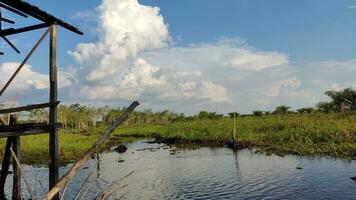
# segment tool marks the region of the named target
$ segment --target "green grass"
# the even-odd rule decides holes
[[[356,115],[351,115],[347,116],[339,114],[291,114],[287,115],[271,115],[259,117],[237,117],[237,130],[238,140],[242,145],[252,147],[258,147],[270,153],[285,154],[310,155],[325,155],[329,156],[356,159]],[[231,140],[232,127],[233,121],[230,119],[221,119],[219,120],[196,120],[185,122],[178,122],[165,125],[145,125],[117,130],[114,134],[123,135],[143,135],[149,137],[161,137],[167,140],[210,145],[222,145]]]
[[[291,114],[287,115],[271,115],[259,117],[237,117],[237,128],[238,142],[248,147],[256,147],[269,153],[284,154],[309,155],[319,155],[345,158],[356,159],[356,115],[345,116],[340,114]],[[120,140],[125,142],[132,141],[132,137],[150,137],[163,138],[163,140],[189,144],[216,145],[222,145],[231,140],[233,120],[225,118],[217,120],[195,120],[183,122],[178,122],[162,125],[155,125],[149,124],[131,127],[119,128],[114,133],[114,137],[123,136],[129,140]],[[60,132],[59,136],[60,142],[60,157],[61,163],[72,161],[85,152],[95,141],[99,137],[99,133],[102,128],[98,128],[92,131],[90,135],[86,136],[82,134],[74,134],[67,132]],[[29,164],[43,164],[48,163],[48,135],[37,135],[33,136],[26,136],[21,138],[21,162]],[[3,150],[5,146],[5,139],[0,139],[0,149]]]

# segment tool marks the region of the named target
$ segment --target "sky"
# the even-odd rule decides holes
[[[255,110],[272,110],[279,105],[287,105],[294,109],[305,107],[314,107],[318,102],[328,100],[323,93],[327,90],[338,90],[348,87],[356,87],[356,0],[300,0],[296,1],[274,0],[266,1],[250,0],[101,0],[72,1],[70,7],[62,1],[29,0],[27,1],[80,28],[85,34],[80,36],[59,27],[58,38],[59,95],[63,104],[80,103],[98,106],[106,105],[122,107],[137,99],[141,104],[140,109],[169,110],[191,114],[203,110],[225,113],[235,111],[241,113],[249,113]],[[10,105],[27,104],[48,101],[48,40],[46,40],[17,77],[14,84],[0,98],[0,102]],[[19,56],[9,48],[4,42],[0,41],[1,51],[5,52],[5,56],[0,56],[0,85],[3,85],[44,30],[32,31],[34,32],[9,37],[22,52]],[[3,15],[17,22],[15,27],[37,23],[36,20],[21,18],[3,10]],[[3,27],[14,27],[3,23]]]

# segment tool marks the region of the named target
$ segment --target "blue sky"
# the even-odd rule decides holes
[[[249,0],[173,0],[139,0],[139,4],[134,0],[100,0],[72,1],[70,7],[62,1],[45,1],[31,0],[30,2],[75,25],[86,33],[83,37],[61,29],[59,35],[58,64],[65,77],[75,73],[75,77],[69,77],[61,90],[61,96],[66,103],[79,102],[97,105],[122,105],[135,98],[143,102],[143,108],[151,108],[159,110],[166,108],[182,112],[193,113],[199,110],[215,110],[221,112],[226,112],[233,109],[242,112],[249,112],[256,109],[269,110],[280,104],[290,105],[294,108],[309,106],[326,99],[322,94],[325,90],[356,86],[356,54],[356,25],[356,0],[302,0],[296,1],[274,0],[267,1]],[[47,43],[45,43],[31,60],[31,71],[37,78],[46,73],[48,60],[42,55],[46,53]],[[45,94],[46,86],[31,83],[27,88],[21,90],[19,103],[26,103],[27,97],[34,101],[40,99],[29,94]],[[32,43],[38,38],[41,31],[12,38],[23,52],[27,52]],[[0,63],[19,62],[25,54],[17,55],[9,49],[4,49],[7,55],[1,57]],[[99,57],[83,55],[85,50],[91,52],[104,47],[111,48],[110,52],[101,51]],[[115,30],[120,35],[133,35],[130,41],[115,36]],[[7,101],[18,92],[15,88],[3,101]],[[110,21],[110,15],[117,11],[117,16],[116,23]],[[101,91],[113,92],[108,98],[102,98]],[[113,46],[106,41],[111,38],[117,44]],[[114,97],[121,90],[126,96]],[[124,58],[117,56],[123,52],[128,56]],[[0,77],[4,81],[7,76],[3,73]],[[86,47],[77,47],[81,43]],[[112,88],[121,88],[118,92]],[[109,62],[113,68],[106,66]],[[92,75],[103,73],[97,77]]]

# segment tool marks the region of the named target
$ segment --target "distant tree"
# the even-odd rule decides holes
[[[335,105],[333,103],[329,102],[321,102],[317,104],[317,110],[321,112],[329,113],[337,111],[336,110]]]
[[[218,114],[215,112],[200,111],[196,116],[195,114],[195,118],[202,119],[218,119],[223,118],[223,114]]]
[[[273,112],[275,114],[287,114],[290,108],[289,106],[281,105],[282,106],[277,106]]]
[[[312,113],[316,110],[314,108],[309,107],[305,108],[297,109],[297,112],[302,114],[303,113]]]
[[[356,89],[348,88],[346,88],[346,89],[338,91],[334,90],[330,90],[325,92],[325,94],[331,98],[331,102],[328,103],[332,104],[332,111],[335,112],[340,112],[340,109],[341,103],[345,101],[346,100],[350,101],[352,103],[352,107],[351,110],[356,110]]]
[[[231,112],[229,113],[228,114],[229,118],[233,119],[235,114],[236,117],[240,115],[239,114],[238,112]]]
[[[265,111],[264,114],[267,115],[271,114],[271,112],[269,111]]]
[[[200,111],[197,115],[196,117],[200,119],[207,119],[208,117],[208,112],[206,111]]]
[[[48,118],[48,114],[49,115],[47,110],[45,109],[34,109],[36,110],[31,110],[29,111],[29,115],[30,119],[31,119],[36,122],[42,122],[47,123]]]
[[[255,110],[257,111],[253,111],[253,115],[256,116],[262,116],[263,115],[263,111]]]

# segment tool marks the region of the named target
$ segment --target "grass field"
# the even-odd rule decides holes
[[[316,114],[309,114],[270,115],[258,117],[253,116],[237,118],[237,130],[238,142],[245,147],[255,147],[268,153],[306,155],[319,155],[353,159],[356,159],[356,115],[345,116],[340,114]],[[157,125],[149,124],[131,127],[120,128],[114,132],[115,139],[119,136],[124,136],[122,142],[132,141],[132,137],[155,137],[167,142],[185,144],[214,145],[221,146],[232,140],[231,136],[233,120],[224,118],[216,120],[195,120],[183,122],[178,122],[162,125]],[[90,146],[98,137],[99,133],[102,128],[97,128],[87,135],[64,132],[60,132],[60,158],[61,162],[68,162],[75,159],[90,147]],[[35,136],[27,136],[21,138],[21,159],[23,163],[32,164],[44,164],[48,162],[48,135],[37,135]],[[0,147],[3,151],[5,144],[5,139],[0,139]]]
[[[247,147],[258,147],[270,153],[282,154],[313,155],[325,155],[329,156],[356,159],[356,115],[345,116],[340,114],[316,114],[269,115],[258,117],[253,116],[237,118],[237,134],[239,143]],[[127,135],[144,135],[148,137],[159,136],[168,141],[186,143],[194,143],[208,145],[222,145],[231,140],[232,127],[233,121],[225,118],[218,120],[197,120],[186,122],[180,122],[164,125],[145,125],[117,130],[114,134]]]

